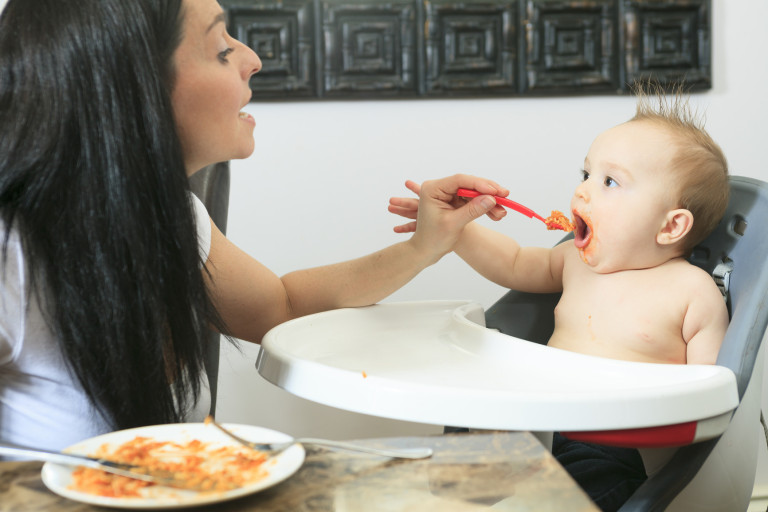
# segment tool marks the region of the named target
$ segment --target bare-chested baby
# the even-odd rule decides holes
[[[636,115],[629,121],[607,130],[594,140],[584,161],[583,178],[570,201],[575,237],[552,248],[521,247],[515,240],[476,223],[467,224],[454,246],[454,251],[482,275],[501,286],[525,292],[563,292],[555,311],[555,329],[547,345],[590,355],[633,361],[681,364],[714,364],[729,321],[726,305],[712,277],[686,260],[692,249],[712,231],[725,212],[729,197],[727,164],[724,155],[693,114],[681,93],[670,99],[659,93],[656,103],[641,89],[635,90],[639,97]],[[553,454],[603,511],[617,510],[659,465],[647,459],[636,450],[605,447],[570,440],[555,432],[552,447]],[[417,199],[391,198],[390,211],[415,221],[394,228],[398,232],[414,232],[419,213]],[[506,213],[497,205],[487,213],[496,221]],[[423,187],[409,180],[405,185],[418,195]],[[427,181],[422,186],[433,193],[436,183]],[[464,204],[463,199],[453,198],[455,207]],[[480,199],[494,201],[488,195]]]
[[[562,296],[555,310],[555,329],[548,346],[599,356],[632,361],[686,364],[714,364],[728,323],[727,307],[711,276],[685,259],[693,247],[709,234],[723,216],[728,200],[727,162],[721,150],[696,119],[683,96],[653,98],[639,90],[638,109],[632,120],[607,130],[594,140],[584,162],[583,178],[570,201],[575,237],[552,248],[521,247],[515,240],[474,222],[465,228],[453,250],[482,275],[503,287],[528,292],[561,292]],[[416,220],[418,202],[409,198],[391,198],[390,211]],[[414,231],[415,221],[395,228],[398,232]],[[405,185],[418,195],[422,186],[410,181]]]

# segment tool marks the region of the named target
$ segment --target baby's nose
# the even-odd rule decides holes
[[[576,189],[574,193],[574,197],[588,203],[590,199],[590,196],[588,191],[588,187],[586,186],[586,182],[582,182]]]

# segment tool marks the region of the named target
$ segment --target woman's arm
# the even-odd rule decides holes
[[[258,343],[269,329],[285,321],[312,313],[342,307],[353,307],[376,303],[400,288],[426,267],[436,262],[445,254],[451,251],[466,224],[496,207],[494,201],[487,196],[475,199],[457,208],[450,204],[458,187],[473,188],[488,194],[499,194],[507,192],[491,181],[464,175],[457,175],[445,179],[423,183],[418,216],[419,227],[410,239],[363,257],[340,263],[293,272],[280,277],[235,246],[212,224],[212,240],[207,267],[210,273],[208,284],[217,307],[232,336]]]

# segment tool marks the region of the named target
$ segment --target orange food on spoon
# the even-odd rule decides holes
[[[548,230],[562,230],[566,232],[570,232],[574,230],[575,226],[573,224],[561,211],[553,210],[551,214],[545,221]]]

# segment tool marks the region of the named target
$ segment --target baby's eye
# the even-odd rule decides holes
[[[612,177],[608,176],[609,177],[606,177],[604,181],[604,185],[607,187],[613,187],[618,186],[618,184]]]
[[[581,170],[582,176],[582,181],[584,181],[588,180],[590,175],[588,171],[584,170]]]

